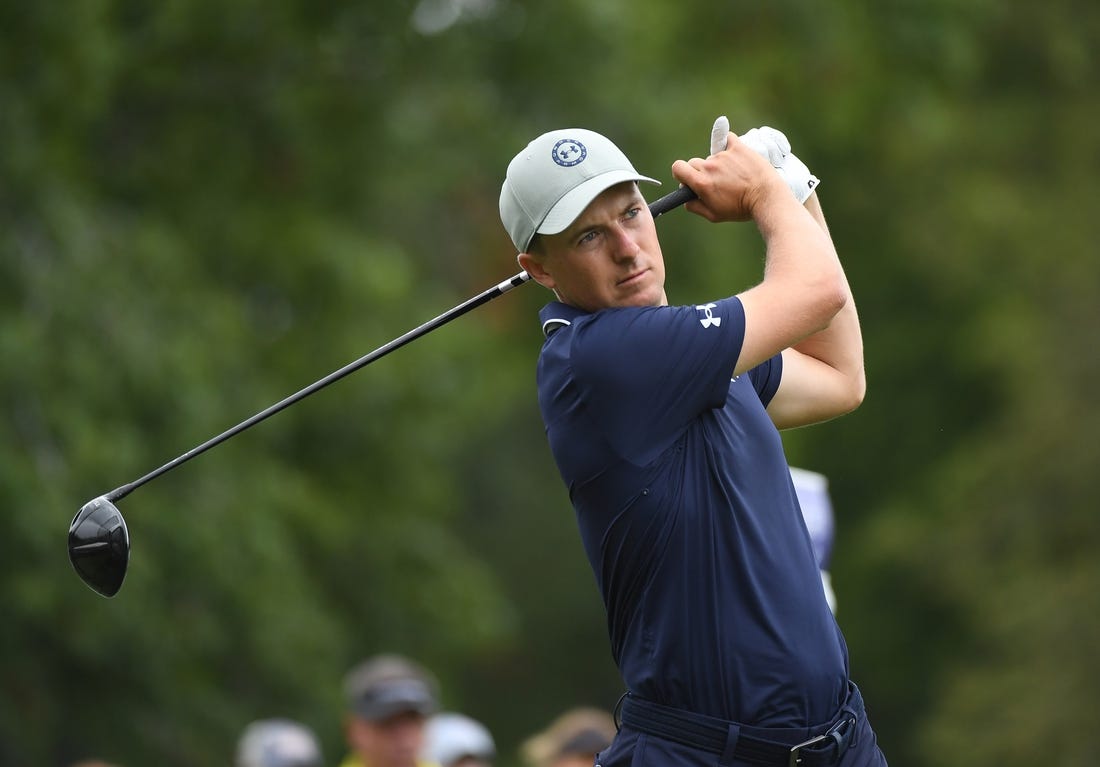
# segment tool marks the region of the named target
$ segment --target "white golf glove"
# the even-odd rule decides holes
[[[713,155],[726,149],[727,145],[728,135],[730,131],[730,125],[727,116],[720,116],[716,120],[712,128],[710,139],[710,154]]]
[[[819,179],[811,173],[806,165],[790,151],[791,146],[784,133],[766,126],[751,129],[738,138],[770,163],[787,183],[799,202],[804,203],[820,183]],[[711,154],[725,149],[729,126],[728,119],[723,115],[715,121],[711,134]]]

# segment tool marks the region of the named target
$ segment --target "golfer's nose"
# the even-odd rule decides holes
[[[618,260],[627,260],[635,258],[640,251],[640,249],[632,233],[624,227],[620,225],[615,225],[610,231],[612,251],[614,257]]]

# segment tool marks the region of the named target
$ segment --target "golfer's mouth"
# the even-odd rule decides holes
[[[640,280],[649,272],[648,268],[630,274],[616,284],[619,286],[628,286],[633,284]]]

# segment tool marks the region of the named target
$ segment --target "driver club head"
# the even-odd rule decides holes
[[[126,574],[130,548],[128,531],[122,515],[114,504],[102,495],[82,506],[72,521],[68,536],[68,548],[70,561],[80,578],[93,590],[105,597],[113,597],[119,590]]]

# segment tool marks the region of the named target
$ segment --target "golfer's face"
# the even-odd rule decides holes
[[[563,302],[587,311],[615,307],[663,305],[667,303],[664,290],[664,264],[653,218],[635,183],[627,182],[610,188],[595,199],[569,228],[557,235],[541,235],[541,255],[538,259],[545,273],[541,283],[554,290]]]

